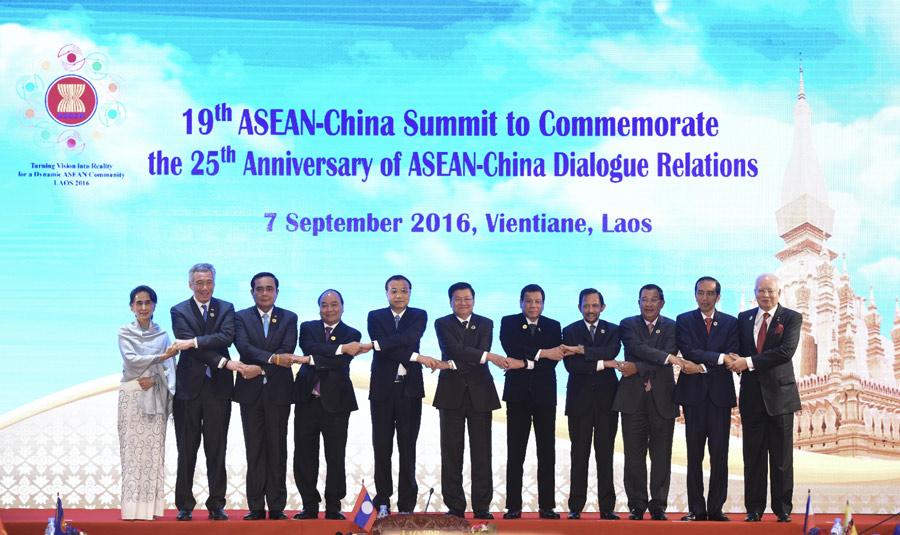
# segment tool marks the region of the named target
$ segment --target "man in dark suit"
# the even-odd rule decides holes
[[[295,478],[304,507],[294,519],[317,519],[321,497],[316,487],[319,471],[319,442],[323,440],[327,467],[325,493],[325,519],[341,520],[345,518],[341,511],[341,501],[346,494],[345,455],[350,413],[358,409],[349,369],[353,357],[368,350],[366,344],[360,344],[361,333],[341,321],[343,310],[343,298],[337,290],[328,289],[319,296],[320,320],[303,322],[300,327],[299,343],[304,356],[297,359],[303,365],[295,380],[295,407],[294,430],[295,449],[293,466]]]
[[[620,335],[623,342],[625,360],[634,364],[638,373],[621,379],[612,408],[622,413],[622,430],[625,455],[624,482],[631,520],[641,520],[648,507],[653,520],[666,520],[666,511],[671,471],[671,454],[675,418],[680,414],[673,400],[674,378],[672,365],[682,362],[677,353],[674,321],[659,314],[665,303],[663,290],[655,284],[647,284],[639,290],[640,315],[626,318],[620,322]],[[648,502],[646,455],[649,449],[651,464]]]
[[[594,444],[600,517],[609,520],[620,519],[614,512],[616,497],[613,481],[613,461],[614,445],[618,427],[618,414],[612,407],[619,381],[615,372],[617,365],[615,359],[621,348],[618,326],[599,319],[606,306],[602,295],[597,289],[589,288],[581,291],[579,298],[579,310],[584,318],[569,325],[562,331],[563,349],[566,354],[564,364],[569,374],[565,407],[571,444],[569,519],[579,519],[587,499],[587,482],[592,440]]]
[[[681,371],[674,393],[676,403],[683,405],[687,451],[687,484],[689,512],[682,521],[704,520],[729,521],[722,511],[727,495],[728,457],[731,411],[736,404],[733,376],[725,364],[726,356],[738,349],[737,319],[715,309],[720,298],[721,284],[713,277],[701,277],[695,284],[695,298],[699,308],[676,317],[676,341],[682,357],[687,361]],[[707,441],[709,445],[710,464],[709,497],[704,499],[703,459]]]
[[[192,511],[196,504],[192,489],[197,453],[202,438],[207,466],[209,494],[206,504],[211,520],[228,520],[224,511],[227,480],[225,468],[225,452],[233,386],[233,371],[239,371],[248,379],[260,374],[261,368],[231,360],[228,351],[234,336],[234,310],[232,304],[212,297],[215,284],[215,269],[211,264],[201,263],[193,266],[189,271],[189,286],[193,292],[193,296],[171,308],[172,329],[176,340],[173,344],[181,353],[176,370],[176,390],[173,410],[178,456],[175,496],[178,521],[192,520]]]
[[[235,313],[235,344],[242,362],[262,367],[263,375],[249,380],[237,376],[234,391],[234,399],[240,406],[247,462],[246,489],[249,511],[244,520],[261,520],[266,518],[266,502],[268,506],[270,519],[287,519],[284,511],[287,497],[286,484],[287,426],[292,400],[293,375],[290,368],[292,355],[297,343],[297,317],[295,313],[275,306],[279,284],[277,277],[270,272],[260,272],[251,279],[251,292],[255,305]]]
[[[771,467],[771,507],[780,522],[791,522],[793,482],[793,416],[801,407],[792,361],[799,342],[802,320],[802,314],[779,305],[780,291],[779,279],[774,274],[763,274],[756,279],[755,292],[758,307],[740,313],[738,317],[739,355],[730,355],[728,368],[741,374],[741,383],[739,405],[743,429],[746,521],[759,521],[765,508],[767,467]]]
[[[491,320],[473,313],[475,292],[471,285],[462,281],[450,286],[448,293],[453,313],[436,320],[434,326],[442,357],[434,405],[440,412],[441,482],[443,499],[449,510],[448,514],[463,518],[466,507],[462,473],[466,426],[468,427],[471,462],[471,494],[474,517],[478,519],[494,519],[489,511],[493,492],[491,457],[491,412],[501,407],[492,376],[486,364],[490,362],[504,369],[508,366],[507,358],[491,352],[493,325]]]
[[[390,498],[393,493],[392,470],[393,438],[396,431],[399,458],[397,507],[401,513],[413,512],[417,500],[418,488],[415,475],[416,457],[416,444],[421,421],[422,399],[424,395],[422,372],[423,365],[433,369],[438,360],[419,353],[420,342],[427,324],[426,311],[408,306],[411,293],[411,283],[404,275],[392,275],[385,283],[385,291],[389,306],[369,312],[367,322],[368,332],[374,352],[372,361],[369,395],[372,426],[376,493],[373,503],[378,509],[378,517],[383,518],[390,513]]]
[[[528,284],[520,292],[521,313],[503,317],[501,321],[500,340],[510,364],[505,376],[503,396],[507,409],[507,490],[505,519],[521,518],[523,465],[533,422],[538,461],[538,505],[540,519],[558,519],[559,515],[555,511],[555,464],[556,366],[563,356],[561,345],[561,329],[558,321],[542,316],[545,294],[540,285]]]

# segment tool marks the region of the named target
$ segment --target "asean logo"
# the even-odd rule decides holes
[[[61,125],[68,127],[75,127],[85,124],[92,118],[98,107],[98,94],[92,83],[80,76],[72,74],[68,74],[59,77],[50,84],[45,95],[45,104],[48,115]]]

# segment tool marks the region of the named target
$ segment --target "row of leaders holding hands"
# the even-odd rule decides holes
[[[350,413],[358,409],[348,367],[355,356],[373,350],[369,393],[375,473],[375,505],[381,518],[391,514],[394,436],[398,451],[396,511],[410,514],[417,502],[416,451],[424,393],[422,369],[441,370],[433,402],[440,415],[441,487],[448,514],[462,517],[467,509],[462,472],[467,430],[471,463],[471,504],[475,519],[492,519],[491,412],[502,407],[488,365],[505,370],[504,399],[507,412],[506,519],[521,518],[523,466],[532,429],[536,443],[539,517],[556,520],[555,471],[556,366],[561,359],[569,373],[565,409],[571,441],[569,519],[578,519],[587,502],[587,478],[592,446],[595,454],[600,518],[614,520],[613,451],[621,413],[625,455],[624,482],[630,519],[666,520],[674,421],[683,406],[686,429],[688,513],[682,520],[729,520],[721,511],[727,495],[727,466],[731,410],[736,404],[732,372],[741,374],[746,521],[759,521],[766,504],[767,478],[771,485],[771,508],[781,522],[792,520],[792,414],[801,408],[791,361],[799,339],[801,315],[779,305],[779,279],[768,273],[756,279],[755,292],[759,306],[734,317],[716,310],[722,287],[713,277],[701,277],[694,286],[698,308],[671,320],[660,314],[665,302],[662,288],[649,283],[639,290],[640,314],[613,324],[599,318],[605,307],[602,294],[591,287],[580,292],[578,306],[583,318],[565,327],[542,315],[545,295],[540,285],[528,284],[520,293],[521,313],[504,317],[499,328],[502,354],[492,352],[493,321],[474,313],[475,289],[464,281],[449,286],[448,293],[452,313],[433,322],[442,358],[421,354],[419,345],[427,324],[427,312],[409,306],[412,284],[404,275],[391,276],[384,285],[389,306],[368,313],[368,341],[342,321],[343,299],[339,291],[328,289],[319,296],[320,320],[299,323],[295,313],[275,306],[279,279],[266,271],[251,278],[252,307],[236,312],[231,304],[213,297],[216,270],[209,264],[196,264],[188,271],[193,297],[171,308],[174,343],[151,319],[158,298],[151,288],[141,285],[130,293],[135,322],[120,329],[119,344],[125,362],[119,400],[119,429],[123,469],[122,518],[145,519],[161,516],[164,503],[162,457],[167,413],[174,414],[178,459],[175,498],[179,521],[191,520],[196,505],[192,485],[198,450],[203,443],[210,492],[205,504],[211,520],[225,520],[225,448],[232,399],[239,403],[247,457],[247,519],[286,519],[287,424],[292,403],[295,407],[293,472],[304,507],[294,519],[318,518],[322,498],[317,489],[320,435],[326,460],[325,519],[343,519],[339,506],[346,493],[344,461]],[[703,460],[708,445],[711,466],[708,495],[704,496]],[[232,360],[227,349],[233,342],[241,360]],[[624,344],[624,361],[614,359]],[[672,366],[681,370],[677,385]],[[296,379],[290,369],[300,363]],[[170,359],[180,352],[177,367]],[[649,486],[646,458],[650,457]]]

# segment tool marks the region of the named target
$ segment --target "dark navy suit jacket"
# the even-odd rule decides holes
[[[676,342],[683,358],[706,367],[707,373],[690,374],[680,373],[675,390],[675,402],[682,405],[700,405],[711,401],[716,407],[736,407],[736,399],[733,375],[724,364],[718,365],[719,354],[738,353],[737,319],[715,309],[709,335],[706,330],[706,324],[699,308],[679,315],[676,319]]]
[[[176,398],[190,401],[198,396],[204,380],[208,366],[212,376],[213,393],[219,398],[231,399],[234,382],[234,375],[232,371],[218,366],[222,358],[230,359],[228,348],[234,339],[234,309],[231,303],[211,297],[205,323],[193,297],[172,307],[171,312],[173,334],[178,339],[197,339],[197,348],[181,351],[176,368]]]
[[[281,405],[292,404],[293,375],[291,369],[268,363],[269,358],[276,353],[293,353],[297,343],[297,315],[291,311],[276,307],[271,310],[268,336],[264,335],[261,318],[257,308],[254,306],[237,312],[235,316],[235,346],[239,352],[241,361],[247,364],[258,365],[265,371],[265,376],[260,375],[248,381],[238,374],[234,390],[234,400],[240,403],[254,403],[263,395],[263,401]]]

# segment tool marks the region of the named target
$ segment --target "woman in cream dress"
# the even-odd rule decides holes
[[[152,319],[158,297],[152,288],[141,285],[130,292],[130,306],[136,321],[119,328],[118,341],[123,361],[123,375],[119,389],[118,428],[122,474],[121,517],[125,520],[150,520],[163,515],[165,500],[165,477],[164,462],[167,419],[171,413],[172,399],[175,389],[175,367],[172,358],[178,352],[170,345],[168,335]]]

